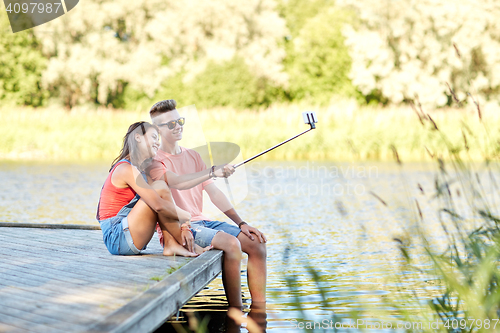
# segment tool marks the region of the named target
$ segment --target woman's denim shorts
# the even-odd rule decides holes
[[[240,228],[235,225],[230,224],[226,222],[216,221],[201,220],[199,221],[191,221],[191,228],[196,244],[202,247],[206,247],[211,245],[212,240],[216,234],[220,231],[225,232],[235,237],[237,237],[241,231]]]
[[[128,204],[121,208],[117,215],[113,217],[99,221],[103,235],[103,241],[110,253],[116,255],[131,255],[140,254],[140,250],[137,249],[133,242],[128,226],[128,215],[139,199],[137,194]],[[146,249],[146,246],[145,246],[142,250]]]

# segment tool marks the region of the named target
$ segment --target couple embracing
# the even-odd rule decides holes
[[[97,215],[103,234],[103,240],[110,253],[120,255],[132,255],[137,254],[148,245],[156,229],[164,248],[163,255],[196,256],[212,248],[222,250],[224,254],[222,277],[229,306],[242,307],[240,270],[242,251],[248,254],[247,276],[252,302],[266,302],[266,237],[259,231],[242,220],[223,192],[219,190],[213,181],[217,177],[228,177],[236,171],[231,165],[206,167],[199,154],[192,150],[179,146],[179,142],[182,138],[185,119],[177,112],[175,100],[164,100],[153,105],[150,111],[152,123],[138,122],[131,125],[125,135],[122,149],[119,155],[113,162],[108,176],[101,191]],[[207,193],[214,205],[235,223],[229,223],[211,220],[202,215],[203,203],[203,190]]]

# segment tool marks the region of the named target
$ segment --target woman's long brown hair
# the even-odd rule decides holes
[[[119,155],[117,158],[115,158],[111,165],[110,171],[112,170],[116,163],[123,159],[125,159],[130,156],[131,151],[130,150],[130,145],[128,144],[129,140],[129,136],[140,127],[139,133],[142,135],[145,135],[148,129],[152,127],[157,128],[156,126],[144,121],[139,121],[141,122],[132,123],[134,124],[130,125],[126,134],[123,139],[123,145]]]

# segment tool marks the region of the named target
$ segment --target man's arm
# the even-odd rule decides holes
[[[212,203],[228,217],[238,225],[243,221],[227,198],[223,192],[213,183],[212,183],[204,187],[204,191],[205,190],[209,196]],[[244,234],[254,241],[253,233],[257,236],[260,242],[267,242],[267,240],[263,233],[256,228],[252,227],[247,224],[243,224],[240,228]]]
[[[210,168],[195,173],[180,175],[168,170],[166,171],[165,176],[166,180],[170,187],[181,190],[189,189],[211,179],[210,174],[211,170]],[[234,166],[225,164],[227,165],[215,166],[213,176],[218,177],[223,177],[227,178],[235,172]]]

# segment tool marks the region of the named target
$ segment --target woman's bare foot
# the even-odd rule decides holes
[[[204,248],[201,247],[195,244],[195,251],[198,255],[210,250],[213,249],[213,246],[211,245]]]
[[[164,247],[163,254],[165,256],[169,256],[178,255],[188,257],[196,257],[200,254],[194,253],[189,251],[175,241],[171,241],[166,243]]]

